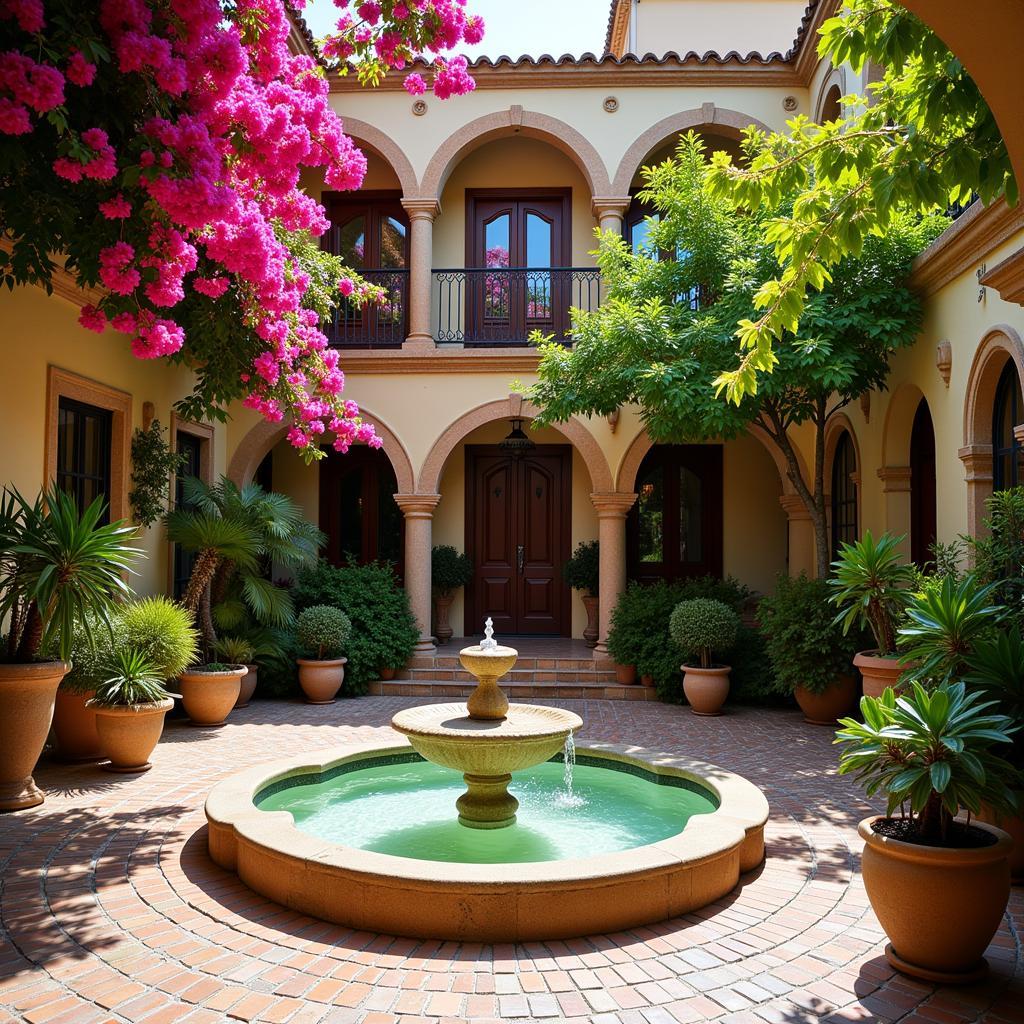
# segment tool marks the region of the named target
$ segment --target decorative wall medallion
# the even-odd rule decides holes
[[[864,417],[865,423],[870,423],[871,399],[871,394],[869,391],[863,393],[860,397],[860,407]]]
[[[936,351],[936,365],[944,382],[947,389],[950,383],[952,360],[952,352],[951,343],[947,340],[943,339],[938,344]]]
[[[792,95],[786,95],[782,102],[783,107],[787,112],[791,112],[797,110],[799,102],[796,96]]]
[[[609,113],[613,113],[617,111],[619,107],[619,102],[616,96],[607,96],[603,102],[603,109]]]
[[[416,99],[411,108],[414,115],[421,116],[427,112],[428,106],[426,102],[422,99]]]

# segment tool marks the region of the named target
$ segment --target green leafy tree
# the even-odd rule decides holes
[[[561,422],[575,414],[606,415],[622,405],[636,402],[651,439],[662,443],[734,438],[756,424],[782,453],[788,477],[811,517],[815,532],[818,573],[825,573],[830,555],[824,479],[824,437],[830,417],[867,390],[884,387],[891,351],[914,342],[921,319],[920,302],[905,283],[912,259],[940,228],[934,221],[907,216],[895,218],[884,233],[867,239],[857,258],[848,258],[836,278],[808,302],[799,331],[776,351],[777,372],[764,378],[759,389],[729,402],[716,393],[715,378],[736,351],[735,325],[751,313],[760,287],[780,270],[769,237],[778,206],[743,214],[710,188],[711,173],[700,138],[692,132],[681,138],[676,156],[645,172],[645,188],[640,195],[657,213],[649,224],[650,248],[634,253],[614,232],[603,233],[596,256],[609,289],[608,299],[594,312],[573,311],[573,348],[542,341],[538,381],[528,395],[541,409],[540,423]],[[790,432],[806,422],[816,438],[814,465],[805,473]]]
[[[785,342],[800,332],[817,294],[843,275],[838,269],[851,257],[860,257],[872,239],[886,235],[908,211],[925,215],[977,196],[986,204],[1003,195],[1013,205],[1019,196],[1007,150],[994,118],[973,79],[938,37],[896,0],[846,0],[838,16],[823,23],[818,53],[838,67],[846,62],[859,72],[867,61],[886,69],[882,80],[870,85],[870,97],[848,97],[840,118],[820,126],[802,115],[790,121],[786,132],[748,131],[745,147],[749,165],[737,167],[724,152],[715,155],[711,183],[715,193],[750,211],[789,206],[773,215],[764,232],[779,261],[779,270],[758,285],[752,314],[738,319],[739,365],[723,363],[716,383],[736,402],[765,384],[762,375],[783,368]]]

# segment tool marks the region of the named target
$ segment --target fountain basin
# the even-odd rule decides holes
[[[415,756],[410,746],[360,744],[258,766],[227,779],[212,789],[206,805],[209,851],[215,863],[235,872],[252,889],[289,908],[353,928],[400,935],[467,941],[520,941],[610,932],[680,916],[723,897],[764,857],[763,829],[769,809],[763,794],[751,783],[714,765],[625,746],[597,744],[578,750],[579,763],[633,776],[654,787],[679,786],[703,793],[712,809],[692,816],[673,834],[614,852],[545,861],[473,863],[418,859],[414,849],[400,857],[302,832],[289,811],[262,809],[276,792],[329,782],[332,778]],[[492,834],[453,828],[469,841],[475,834],[490,843]],[[503,841],[512,833],[501,831],[493,839]]]

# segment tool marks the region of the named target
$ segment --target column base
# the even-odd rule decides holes
[[[414,654],[421,655],[436,655],[437,651],[437,647],[432,636],[428,638],[422,638],[415,643],[414,650]]]
[[[613,660],[612,656],[608,650],[606,641],[599,640],[593,648],[593,657],[595,661],[600,660],[604,660],[608,661]]]
[[[410,334],[402,344],[402,351],[415,351],[424,352],[435,351],[437,347],[434,338],[428,334]]]

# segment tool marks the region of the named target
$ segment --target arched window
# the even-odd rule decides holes
[[[839,86],[834,84],[830,88],[822,101],[821,109],[819,117],[820,123],[825,123],[831,121],[838,120],[842,115],[842,108],[840,103],[841,95]]]
[[[1024,482],[1024,449],[1014,433],[1014,427],[1020,423],[1024,412],[1024,404],[1019,376],[1014,361],[1010,358],[1002,371],[996,390],[992,434],[993,460],[993,489],[997,491],[1012,488]]]
[[[932,548],[937,537],[936,462],[934,428],[927,401],[922,397],[916,411],[911,432],[910,446],[911,554],[913,562],[922,568],[932,557]]]
[[[832,460],[831,487],[832,547],[833,558],[837,557],[842,544],[855,542],[858,535],[856,485],[854,475],[857,470],[855,449],[849,432],[845,430],[840,435]]]

